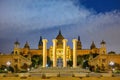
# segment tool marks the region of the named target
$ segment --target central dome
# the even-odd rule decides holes
[[[63,43],[62,41],[64,38],[61,33],[61,30],[59,30],[59,33],[56,38],[58,40],[57,45],[58,47],[62,47]]]

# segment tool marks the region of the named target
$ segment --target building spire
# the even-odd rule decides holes
[[[90,49],[95,49],[96,47],[94,41],[92,41],[92,45],[91,43]]]
[[[78,41],[80,41],[80,36],[78,36]]]
[[[77,48],[78,49],[82,49],[82,45],[80,40],[80,36],[78,36]]]
[[[64,38],[62,35],[61,30],[59,30],[59,32],[56,38],[58,40],[63,40]]]
[[[61,30],[59,30],[59,35],[61,35]]]
[[[29,50],[30,47],[27,41],[26,42],[24,46],[24,48],[28,48]]]
[[[42,44],[42,36],[40,36],[39,44],[37,45],[41,46]]]
[[[43,47],[42,36],[40,36],[40,39],[38,45],[38,49],[42,49]]]

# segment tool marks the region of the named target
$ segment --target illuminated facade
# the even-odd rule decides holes
[[[38,44],[38,49],[31,49],[29,43],[27,42],[25,43],[24,48],[20,48],[19,46],[20,44],[17,40],[14,44],[14,54],[20,54],[24,56],[28,56],[28,58],[29,58],[34,55],[42,55],[43,57],[43,67],[45,67],[46,63],[47,60],[45,59],[47,55],[48,56],[51,58],[49,59],[53,61],[53,67],[57,67],[57,62],[60,58],[63,62],[63,67],[67,67],[67,65],[66,65],[68,60],[72,60],[73,58],[73,67],[76,67],[77,60],[77,56],[79,55],[92,54],[90,53],[94,54],[98,53],[99,54],[106,54],[107,52],[106,48],[106,44],[105,41],[102,40],[101,45],[101,47],[99,48],[96,47],[94,42],[93,41],[90,47],[90,49],[84,49],[82,48],[82,44],[79,36],[78,35],[78,39],[74,39],[72,40],[73,46],[73,48],[72,48],[67,44],[68,40],[64,38],[61,32],[60,30],[57,36],[55,40],[54,38],[53,41],[52,39],[53,45],[52,44],[48,50],[47,47],[47,43],[48,43],[47,39],[42,39],[42,38],[41,36]]]
[[[99,67],[101,71],[102,69],[104,71],[105,70],[109,70],[110,68],[119,69],[120,69],[120,54],[103,54],[99,55],[91,60],[89,62],[90,65],[95,67],[93,68],[95,69]]]
[[[0,67],[5,66],[9,67],[9,66],[13,67],[13,68],[15,72],[18,71],[25,69],[27,69],[31,64],[32,63],[31,60],[20,55],[15,54],[17,55],[10,54],[4,55],[6,54],[1,54],[0,57]]]

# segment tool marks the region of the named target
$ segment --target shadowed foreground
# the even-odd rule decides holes
[[[56,77],[46,78],[44,79],[40,77],[0,77],[0,80],[109,80],[107,79],[112,80],[120,80],[120,77],[86,77],[82,78],[76,77]]]

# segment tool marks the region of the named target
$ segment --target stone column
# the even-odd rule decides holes
[[[68,40],[67,39],[63,39],[63,67],[67,67],[66,57],[67,47],[67,42]]]
[[[77,50],[77,39],[74,39],[72,40],[73,44],[73,68],[76,68],[77,66],[77,52],[76,54]]]
[[[56,46],[57,40],[55,39],[52,40],[53,44],[53,67],[56,67],[57,64],[55,63],[57,63],[56,58]]]
[[[43,67],[46,67],[47,61],[47,39],[44,39],[42,40],[43,44]]]

